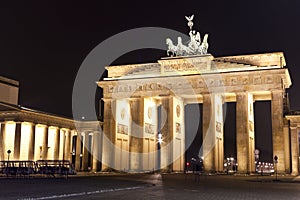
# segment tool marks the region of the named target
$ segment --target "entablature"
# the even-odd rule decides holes
[[[211,54],[187,56],[180,56],[163,58],[157,61],[157,63],[135,64],[129,65],[109,66],[105,67],[108,71],[108,77],[103,80],[120,80],[125,79],[148,78],[158,77],[179,76],[185,75],[206,74],[213,73],[232,72],[243,71],[271,69],[278,69],[283,68],[286,64],[282,51],[277,53],[271,53],[247,55],[222,57],[214,58]]]
[[[22,110],[18,111],[1,111],[0,114],[0,120],[2,121],[6,121],[25,122],[29,122],[35,124],[43,124],[49,126],[54,126],[58,127],[71,129],[75,129],[74,122],[73,120],[66,118],[49,115],[41,113],[36,113],[29,111]]]
[[[181,96],[188,95],[192,95],[215,92],[224,93],[248,92],[257,93],[269,91],[270,92],[275,90],[280,91],[290,87],[291,83],[289,74],[286,68],[282,68],[280,69],[247,71],[235,72],[231,72],[210,74],[178,76],[175,76],[146,79],[136,79],[120,80],[102,81],[98,82],[98,86],[103,88],[103,94],[105,98],[118,98],[140,96],[154,96],[175,94]]]

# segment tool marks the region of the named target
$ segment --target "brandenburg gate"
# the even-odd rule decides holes
[[[298,173],[298,158],[289,155],[300,155],[294,147],[290,153],[290,144],[296,144],[296,137],[290,136],[288,122],[284,117],[283,109],[285,90],[291,86],[291,82],[283,52],[222,57],[215,57],[207,52],[208,48],[208,33],[201,40],[200,33],[193,30],[193,16],[185,17],[188,21],[190,41],[186,47],[182,42],[182,38],[178,37],[177,45],[174,45],[172,40],[167,37],[166,42],[168,46],[167,54],[172,57],[163,58],[154,63],[113,66],[106,67],[109,76],[98,82],[98,86],[103,89],[104,113],[102,170],[109,167],[119,170],[128,169],[132,171],[143,171],[160,169],[168,171],[183,171],[185,161],[184,157],[186,149],[185,135],[184,106],[188,104],[203,104],[202,115],[203,120],[202,124],[203,142],[199,154],[203,157],[204,169],[209,172],[222,172],[224,161],[224,125],[223,106],[226,102],[236,102],[236,142],[238,169],[239,173],[250,173],[255,172],[255,134],[254,109],[253,104],[257,101],[271,101],[273,156],[277,156],[279,160],[277,167],[279,173]]]
[[[150,170],[158,168],[175,171],[182,171],[184,166],[185,138],[184,106],[193,103],[203,104],[203,141],[202,145],[205,171],[223,172],[224,153],[223,104],[227,102],[236,102],[236,140],[238,169],[240,173],[248,173],[255,172],[255,155],[254,110],[253,106],[254,102],[267,100],[271,101],[273,155],[277,155],[280,159],[277,168],[280,173],[290,172],[289,137],[289,129],[285,128],[283,110],[283,101],[285,90],[291,86],[291,81],[283,53],[275,53],[222,57],[215,58],[211,55],[179,56],[163,58],[156,63],[115,66],[107,66],[108,77],[97,83],[103,90],[104,112],[104,123],[103,132],[108,141],[103,143],[103,162],[118,169],[145,170]],[[107,143],[115,145],[117,150],[112,151]],[[163,140],[159,150],[157,147],[157,139]],[[108,157],[106,152],[112,152]]]
[[[236,102],[236,142],[238,169],[239,173],[250,173],[255,172],[255,134],[254,109],[253,104],[257,101],[271,101],[272,136],[273,150],[273,156],[277,156],[279,160],[277,167],[279,173],[298,173],[298,157],[289,155],[298,155],[297,148],[293,148],[290,153],[290,144],[296,144],[297,137],[290,136],[288,122],[284,117],[283,109],[285,90],[291,86],[291,82],[283,52],[222,57],[215,57],[207,52],[208,48],[208,33],[201,40],[200,33],[193,30],[193,16],[185,17],[188,21],[190,41],[186,47],[182,42],[182,38],[178,37],[177,45],[174,45],[172,40],[167,37],[166,42],[168,46],[167,54],[173,57],[163,58],[154,63],[113,66],[106,67],[109,76],[98,82],[98,86],[103,88],[104,111],[103,140],[102,170],[110,166],[118,170],[129,169],[129,171],[143,171],[160,169],[168,171],[183,171],[185,161],[184,157],[186,149],[185,135],[184,106],[188,104],[203,104],[202,115],[203,120],[202,124],[203,142],[199,153],[203,159],[204,169],[209,172],[222,172],[224,161],[224,125],[223,106],[226,102]]]

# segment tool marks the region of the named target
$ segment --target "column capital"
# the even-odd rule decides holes
[[[275,97],[282,96],[283,99],[284,97],[284,91],[282,90],[274,90],[276,91],[271,91],[272,101]]]
[[[111,98],[102,98],[102,99],[104,102],[105,103],[111,102],[115,100]]]
[[[68,128],[60,128],[60,130],[68,132],[72,131]]]
[[[245,95],[249,93],[246,91],[238,91],[234,93],[237,95]]]
[[[36,123],[27,121],[23,121],[22,123],[24,123],[34,126],[36,125]]]
[[[136,96],[134,97],[129,97],[128,100],[131,101],[137,100],[140,99],[144,99],[146,97],[142,96]]]
[[[160,96],[156,97],[156,103],[157,105],[161,105],[162,104],[162,100],[166,100],[167,99],[168,100],[172,97],[174,96],[166,95],[164,96]]]
[[[42,124],[38,123],[34,125],[42,127],[47,128],[51,127],[45,124]]]
[[[247,94],[247,92],[235,92],[236,97],[236,101],[241,100],[243,97],[244,96],[248,95]]]
[[[52,128],[58,130],[62,129],[58,126],[54,126],[50,125],[49,127],[48,125],[48,128]]]

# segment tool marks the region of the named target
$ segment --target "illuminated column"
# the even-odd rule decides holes
[[[21,127],[22,123],[20,122],[16,122],[15,132],[14,147],[14,160],[19,160],[20,158],[20,153],[21,137]]]
[[[158,160],[158,152],[156,151],[158,148],[159,143],[157,142],[158,134],[158,113],[157,100],[153,98],[144,98],[144,106],[145,107],[141,108],[141,111],[136,111],[144,114],[142,115],[140,120],[144,120],[142,121],[144,122],[139,125],[142,129],[143,135],[141,135],[143,141],[142,146],[143,144],[143,151],[142,149],[143,154],[142,159],[143,166],[142,168],[144,171],[155,170],[159,169],[158,164],[160,163]],[[180,147],[179,150],[180,152]]]
[[[172,143],[173,137],[173,125],[172,127],[173,121],[173,104],[172,97],[161,97],[161,104],[162,108],[161,113],[161,122],[164,122],[164,124],[161,124],[161,133],[163,142],[161,144],[161,170],[166,171],[172,171],[173,167],[172,160],[172,153],[173,147]]]
[[[60,130],[57,126],[55,129],[54,142],[54,160],[58,160],[59,159],[59,155],[60,139]]]
[[[81,145],[82,141],[81,134],[80,132],[77,132],[76,143],[75,158],[75,170],[80,171],[81,169],[81,165],[82,149],[82,143]]]
[[[284,150],[285,150],[284,146],[283,125],[283,92],[281,91],[272,92],[271,110],[272,112],[272,130],[273,150],[273,157],[276,155],[278,158],[278,162],[277,167],[278,173],[285,173],[286,169],[285,162],[285,155]]]
[[[14,149],[15,137],[15,133],[16,123],[12,121],[7,121],[9,122],[5,122],[5,128],[3,134],[3,139],[4,147],[3,145],[4,151],[4,156],[5,160],[9,158],[8,157],[7,151],[10,150],[11,152],[10,156],[10,160],[14,160],[14,153],[15,147]]]
[[[89,166],[88,167],[89,153],[90,149],[89,148],[89,132],[84,132],[83,135],[84,136],[83,141],[83,145],[82,160],[82,169],[83,171],[87,171]]]
[[[76,141],[77,143],[76,138],[77,132],[75,130],[71,130],[70,135],[71,135],[70,144],[71,142],[70,147],[70,152],[71,150],[70,156],[70,162],[72,163],[73,167],[75,167],[76,157]]]
[[[21,129],[20,146],[20,155],[19,160],[29,160],[30,155],[28,154],[32,153],[31,154],[33,158],[34,148],[34,141],[31,141],[35,138],[32,138],[32,132],[31,127],[32,129],[32,124],[27,122],[22,122],[21,125]],[[33,151],[31,152],[30,152],[30,148]]]
[[[30,124],[29,140],[28,156],[28,160],[34,160],[34,156],[35,140],[35,124]]]
[[[103,133],[103,141],[102,139],[103,144],[102,163],[102,170],[113,167],[114,165],[114,148],[116,136],[116,123],[115,119],[116,113],[116,102],[110,99],[103,99],[104,101],[104,112]]]
[[[222,95],[218,94],[207,94],[203,96],[203,149],[204,163],[204,167],[206,171],[223,171],[224,156],[224,152],[223,125],[223,99]]]
[[[284,126],[283,130],[284,136],[284,144],[285,160],[286,172],[287,174],[291,172],[291,168],[290,163],[291,163],[290,156],[290,140],[289,123],[288,121],[285,117],[284,120]]]
[[[183,101],[181,98],[177,97],[173,97],[173,108],[172,106],[173,112],[173,122],[172,127],[173,125],[173,142],[172,140],[173,147],[172,151],[173,167],[173,171],[183,171],[184,169],[185,153],[185,139],[184,134],[185,136],[184,117],[184,106]]]
[[[213,116],[212,109],[212,105],[211,96],[210,94],[206,94],[204,95],[203,96],[203,115],[202,113],[203,119],[203,155],[204,159],[203,160],[204,170],[207,171],[215,171],[214,154],[214,144],[215,140],[214,129],[211,124],[212,122],[212,114]]]
[[[215,152],[214,150],[215,156],[215,167],[216,171],[221,172],[223,172],[224,168],[224,145],[223,126],[224,126],[223,119],[223,96],[219,94],[216,94],[212,97],[214,97],[214,104],[213,108],[214,112],[214,118],[213,116],[214,122],[215,140],[215,148],[214,146]]]
[[[142,156],[143,150],[143,140],[144,112],[144,99],[142,98],[131,98],[130,100],[131,116],[132,120],[131,127],[130,142],[129,146],[130,158],[130,170],[135,171],[141,171],[143,168],[143,160]]]
[[[60,129],[59,132],[59,154],[58,159],[61,160],[65,160],[65,150],[66,136],[66,132],[68,132],[64,129]]]
[[[299,146],[298,131],[297,127],[290,127],[291,131],[291,150],[292,168],[292,175],[299,175],[299,168],[298,170],[299,164]],[[278,160],[279,162],[279,159]]]
[[[241,173],[250,173],[255,172],[254,146],[254,129],[253,100],[253,95],[248,93],[237,93],[236,96],[237,103],[236,104],[236,135],[237,149],[237,153],[238,171]]]
[[[43,160],[47,160],[48,148],[48,136],[49,130],[48,126],[46,126],[44,127],[43,136],[42,151],[42,158]]]
[[[64,152],[64,160],[69,160],[71,163],[71,133],[69,129],[68,129],[66,130],[65,131],[65,137]]]
[[[93,157],[92,170],[94,172],[96,172],[100,170],[101,153],[101,135],[100,131],[94,131],[93,134],[92,139],[93,137],[93,142],[92,159]]]
[[[4,149],[5,149],[4,146],[4,136],[3,138],[5,131],[5,124],[4,122],[0,124],[1,128],[0,126],[1,129],[0,132],[0,161],[5,160],[4,154],[5,156]]]

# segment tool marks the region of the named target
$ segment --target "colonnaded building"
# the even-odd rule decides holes
[[[101,148],[100,139],[100,131],[101,122],[76,122],[79,126],[75,129],[75,122],[71,119],[22,107],[18,104],[19,82],[17,81],[0,76],[0,121],[1,125],[0,134],[0,161],[6,160],[23,161],[32,160],[30,161],[45,160],[68,160],[72,163],[76,170],[91,170],[96,171],[101,170],[100,161],[94,157]],[[10,151],[10,155],[8,155],[7,151]]]
[[[185,105],[192,104],[202,104],[202,125],[203,139],[199,154],[203,158],[204,170],[211,172],[222,172],[224,167],[224,126],[223,105],[227,102],[236,102],[236,151],[239,173],[255,173],[255,134],[254,103],[258,101],[271,101],[272,139],[273,157],[278,156],[277,172],[299,175],[299,149],[300,115],[288,111],[286,103],[286,89],[292,85],[283,52],[221,57],[216,58],[207,52],[208,45],[207,40],[208,35],[204,35],[202,43],[199,32],[192,31],[192,17],[187,17],[190,30],[190,41],[189,46],[183,45],[179,36],[177,46],[173,45],[171,38],[166,40],[169,48],[168,52],[172,57],[162,58],[154,63],[111,66],[106,67],[109,76],[96,83],[103,89],[104,115],[103,122],[78,122],[65,118],[25,108],[18,106],[18,82],[2,77],[0,79],[0,119],[1,123],[0,146],[0,160],[6,160],[7,151],[11,150],[11,160],[68,160],[75,166],[76,170],[104,171],[112,168],[120,171],[138,172],[158,170],[171,171],[183,171],[185,167],[186,136],[185,129]]]

